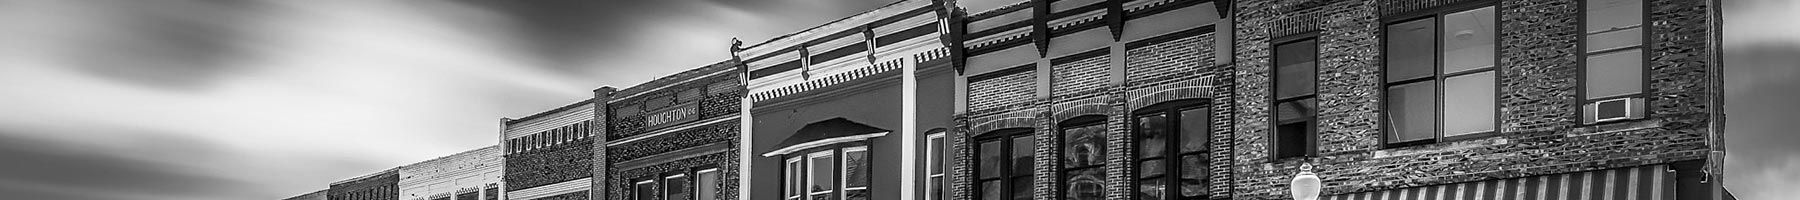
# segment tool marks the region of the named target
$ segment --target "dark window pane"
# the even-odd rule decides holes
[[[1181,152],[1185,153],[1190,152],[1197,152],[1207,150],[1209,145],[1209,135],[1211,131],[1209,118],[1210,116],[1209,109],[1200,108],[1181,111],[1181,122],[1180,126],[1181,132]]]
[[[1138,178],[1144,178],[1157,177],[1165,174],[1166,170],[1165,163],[1163,159],[1153,159],[1151,160],[1140,161],[1139,165],[1139,169]]]
[[[1312,135],[1310,133],[1310,124],[1306,121],[1300,121],[1296,122],[1279,124],[1277,127],[1277,135],[1275,139],[1276,158],[1285,158],[1306,156],[1309,152],[1307,150],[1312,143],[1310,142]]]
[[[1314,90],[1316,77],[1316,42],[1310,39],[1302,41],[1284,44],[1277,47],[1276,57],[1276,98],[1281,99],[1312,94]]]
[[[978,190],[981,193],[979,197],[982,200],[1001,200],[1004,193],[1004,189],[1001,180],[994,180],[982,182]]]
[[[1182,162],[1179,179],[1181,191],[1181,196],[1186,197],[1192,197],[1201,196],[1206,193],[1207,175],[1206,169],[1210,167],[1204,157],[1200,155],[1186,155],[1181,158]]]
[[[1016,178],[1012,179],[1011,183],[1012,187],[1011,190],[1012,200],[1032,200],[1033,194],[1033,183],[1030,177],[1024,177],[1022,178]]]
[[[1435,83],[1431,82],[1421,82],[1390,87],[1387,91],[1387,120],[1390,128],[1389,132],[1390,142],[1401,142],[1430,139],[1435,136],[1436,124],[1435,110],[1436,106]]]
[[[1445,136],[1452,136],[1464,134],[1494,131],[1496,122],[1495,85],[1495,71],[1477,73],[1447,78],[1445,82],[1444,109],[1445,116],[1444,123]]]
[[[1067,191],[1068,199],[1075,200],[1099,200],[1104,198],[1105,180],[1103,167],[1095,167],[1071,171],[1068,172]]]
[[[944,199],[944,194],[948,187],[945,187],[944,177],[940,176],[938,177],[930,177],[927,183],[927,187],[929,191],[928,195],[926,200],[937,200]]]
[[[812,200],[834,200],[836,196],[835,194],[825,193],[824,194],[820,194],[810,195],[811,199]]]
[[[929,148],[928,162],[930,166],[927,166],[928,171],[927,175],[943,174],[944,162],[943,164],[944,147],[944,138],[930,139],[928,148]]]
[[[1604,54],[1590,56],[1587,60],[1587,70],[1585,74],[1587,78],[1586,95],[1588,99],[1593,99],[1621,95],[1642,93],[1642,80],[1643,74],[1642,49],[1632,49]]]
[[[1386,74],[1388,82],[1434,76],[1435,56],[1435,19],[1420,19],[1387,26],[1385,49]]]
[[[844,173],[846,177],[845,182],[845,187],[867,187],[869,183],[869,178],[870,168],[867,157],[867,151],[844,151]]]
[[[1163,156],[1169,137],[1166,129],[1167,118],[1165,114],[1154,114],[1140,117],[1138,123],[1138,134],[1139,158],[1150,158]]]
[[[809,184],[810,192],[827,192],[835,189],[836,174],[832,168],[835,158],[829,155],[820,157],[813,157],[809,155],[809,162],[808,160],[809,169],[807,174],[811,179]]]
[[[1495,60],[1495,31],[1494,20],[1495,12],[1493,7],[1482,8],[1449,14],[1444,16],[1444,27],[1442,35],[1444,61],[1443,72],[1447,74],[1476,69],[1482,69],[1494,66]]]
[[[1629,29],[1595,34],[1587,36],[1586,46],[1585,50],[1589,53],[1600,51],[1641,45],[1643,41],[1642,36],[1642,28],[1633,28]]]
[[[1586,18],[1587,33],[1594,33],[1622,27],[1636,26],[1642,23],[1642,0],[1586,0],[1586,7],[1587,11]]]
[[[860,189],[856,190],[849,190],[845,191],[845,200],[865,200],[869,199],[869,191],[866,189]]]
[[[635,189],[637,200],[655,200],[657,195],[656,189],[654,183],[641,183],[636,185],[636,189]]]
[[[1106,151],[1102,126],[1098,124],[1064,129],[1065,150],[1064,167],[1068,168],[1081,167],[1103,164],[1105,160]]]
[[[687,177],[683,176],[682,177],[666,178],[664,184],[664,188],[666,192],[664,196],[669,200],[689,200],[688,192],[686,187],[688,183],[687,181]]]
[[[1035,150],[1034,147],[1034,137],[1028,135],[1014,138],[1012,146],[1012,161],[1013,159],[1012,171],[1008,172],[1013,176],[1029,175],[1032,173],[1033,163],[1032,157]]]
[[[1000,177],[1000,169],[1007,158],[1002,157],[1001,143],[997,140],[983,142],[980,146],[980,155],[978,165],[979,168],[978,177],[982,179],[993,178]]]
[[[1163,179],[1158,178],[1156,179],[1146,179],[1140,180],[1139,191],[1139,198],[1142,200],[1165,200],[1165,185]]]

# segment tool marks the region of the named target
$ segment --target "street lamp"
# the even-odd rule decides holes
[[[1296,200],[1316,200],[1319,196],[1322,185],[1321,180],[1313,173],[1311,171],[1313,167],[1308,163],[1303,163],[1300,167],[1301,172],[1297,173],[1290,184],[1292,196]]]

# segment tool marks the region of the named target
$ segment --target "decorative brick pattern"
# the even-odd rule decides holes
[[[574,192],[555,195],[537,198],[531,200],[587,200],[589,199],[587,191],[580,191],[578,192]]]
[[[573,180],[592,177],[591,169],[593,164],[592,156],[594,144],[591,137],[579,139],[574,141],[518,153],[510,154],[505,156],[505,172],[503,179],[507,184],[509,192]]]
[[[706,119],[720,116],[733,115],[738,111],[738,101],[743,95],[741,84],[736,84],[738,75],[730,75],[711,78],[704,80],[683,83],[677,86],[654,91],[642,91],[643,95],[623,100],[607,105],[610,113],[617,113],[621,110],[631,109],[639,112],[624,113],[629,115],[614,114],[610,124],[609,139],[617,140],[636,135],[647,133],[654,130],[646,130],[646,118],[650,111],[655,111],[638,108],[625,108],[633,106],[642,106],[646,100],[656,97],[681,95],[682,91],[692,91],[689,95],[699,95],[697,99],[688,101],[678,101],[673,104],[680,104],[692,101],[698,101],[699,119]]]
[[[969,108],[973,112],[983,112],[989,110],[1000,109],[1021,104],[1035,99],[1036,73],[1030,69],[1014,73],[977,81],[971,81],[968,86]]]
[[[672,132],[607,148],[610,160],[619,161],[630,160],[681,149],[709,144],[736,140],[740,127],[738,121],[728,121],[695,127],[691,129]]]
[[[719,191],[720,199],[737,199],[737,185],[738,159],[736,151],[729,151],[667,162],[646,167],[633,169],[621,169],[613,168],[608,170],[614,172],[614,176],[608,178],[609,183],[598,187],[604,187],[608,191],[608,196],[613,200],[630,200],[635,197],[632,180],[649,177],[656,177],[660,181],[661,175],[667,173],[685,172],[690,173],[700,167],[706,167],[710,166],[719,167],[721,171],[721,177],[720,181],[724,183]],[[685,191],[695,191],[690,183]],[[664,191],[660,183],[656,191]],[[733,148],[736,149],[737,143],[733,141]]]
[[[1126,78],[1129,85],[1142,86],[1158,84],[1161,82],[1173,80],[1177,77],[1183,77],[1198,74],[1212,64],[1211,58],[1213,45],[1212,33],[1205,33],[1200,35],[1185,37],[1169,41],[1131,48],[1126,53],[1126,59],[1127,71]]]
[[[1101,89],[1108,86],[1110,61],[1109,56],[1102,54],[1097,56],[1053,64],[1052,69],[1053,76],[1051,82],[1052,95],[1058,99],[1072,99],[1104,94]]]

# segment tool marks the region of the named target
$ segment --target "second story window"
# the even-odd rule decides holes
[[[945,171],[945,148],[946,140],[945,133],[940,131],[928,134],[927,140],[925,168],[926,172],[925,194],[925,200],[940,200],[945,199],[946,180]]]
[[[1439,13],[1389,24],[1385,28],[1384,52],[1386,93],[1384,115],[1385,139],[1387,146],[1404,146],[1437,142],[1450,138],[1494,132],[1497,125],[1495,50],[1495,9],[1492,5],[1476,8]]]
[[[688,185],[688,176],[685,174],[678,173],[664,177],[663,186],[665,193],[663,196],[668,200],[690,200],[691,194],[687,187]]]
[[[1307,38],[1279,44],[1275,48],[1276,57],[1275,64],[1274,102],[1272,110],[1275,130],[1271,147],[1275,159],[1311,156],[1317,153],[1316,117],[1317,107],[1316,99],[1317,39]]]
[[[1586,11],[1583,26],[1585,27],[1583,49],[1584,60],[1583,123],[1593,123],[1641,117],[1644,111],[1642,99],[1645,95],[1644,88],[1645,71],[1644,56],[1643,0],[1586,0],[1582,3]]]
[[[1032,185],[1033,165],[1032,161],[1035,143],[1030,129],[998,133],[989,133],[994,135],[979,140],[977,148],[978,156],[976,160],[976,185],[975,190],[980,193],[975,196],[979,200],[1033,200]]]
[[[650,178],[646,178],[639,181],[635,182],[633,190],[636,195],[632,196],[636,198],[633,200],[657,200],[658,193],[656,186],[657,185],[654,177]]]
[[[1080,121],[1071,126],[1062,128],[1063,140],[1063,157],[1062,184],[1066,193],[1063,199],[1074,200],[1099,200],[1105,198],[1105,170],[1104,165],[1106,161],[1106,128],[1103,117],[1098,117],[1100,120]]]
[[[1138,146],[1136,162],[1137,198],[1143,200],[1188,199],[1207,199],[1206,194],[1209,164],[1208,158],[1210,125],[1208,108],[1188,105],[1181,105],[1168,108],[1151,108],[1138,114],[1134,128]]]
[[[869,198],[869,180],[870,166],[868,162],[868,146],[852,146],[840,148],[826,148],[810,151],[812,153],[787,155],[784,182],[786,189],[785,199],[792,200],[865,200]]]

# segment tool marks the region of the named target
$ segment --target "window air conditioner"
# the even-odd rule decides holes
[[[1583,106],[1584,114],[1583,120],[1584,124],[1590,124],[1624,120],[1641,119],[1645,116],[1644,98],[1623,98],[1606,100],[1589,103]]]

